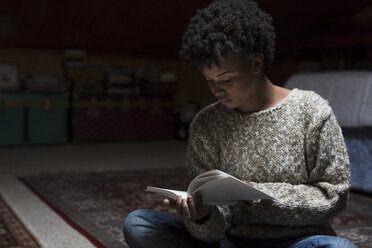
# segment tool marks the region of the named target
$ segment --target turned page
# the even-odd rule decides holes
[[[194,195],[196,192],[200,192],[204,205],[232,205],[239,201],[243,200],[274,199],[274,198],[238,179],[228,174],[218,170],[213,170],[202,173],[193,179],[190,184],[187,191],[183,191],[153,187],[147,187],[146,191],[154,192],[166,197],[176,200],[179,194],[184,200],[190,195]]]

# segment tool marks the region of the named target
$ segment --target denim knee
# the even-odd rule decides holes
[[[147,210],[139,209],[140,210],[135,210],[129,213],[127,217],[125,219],[123,225],[123,230],[124,234],[130,232],[130,230],[133,230],[134,226],[138,223],[142,216],[146,215]]]
[[[331,236],[315,235],[316,236],[311,236],[294,243],[287,248],[316,248],[320,247],[333,248],[357,248],[354,244],[346,239],[339,237],[335,236]]]
[[[141,246],[137,244],[139,239],[141,235],[141,231],[139,229],[140,225],[138,224],[143,224],[142,222],[146,221],[143,217],[147,215],[148,210],[144,210],[140,209],[141,210],[136,210],[129,213],[127,217],[125,219],[123,225],[123,232],[124,238],[127,244],[131,247],[139,247]]]
[[[340,237],[336,237],[335,239],[331,241],[327,247],[332,248],[357,248],[357,246],[348,240]]]

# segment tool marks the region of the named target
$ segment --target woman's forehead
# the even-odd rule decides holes
[[[238,72],[242,70],[246,70],[247,68],[247,62],[239,58],[233,57],[229,57],[219,62],[219,65],[216,64],[212,64],[209,68],[209,66],[204,66],[201,71],[204,75],[209,76],[223,76],[220,74],[225,74],[228,72]]]

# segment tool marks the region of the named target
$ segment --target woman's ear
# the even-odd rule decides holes
[[[257,55],[253,60],[252,65],[252,71],[255,73],[260,73],[263,68],[264,58],[263,54],[261,54]]]

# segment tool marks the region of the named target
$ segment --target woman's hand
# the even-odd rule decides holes
[[[190,196],[186,199],[181,199],[183,198],[179,195],[177,200],[174,200],[164,199],[163,202],[165,206],[170,207],[175,209],[178,217],[182,220],[184,221],[189,220],[193,221],[198,220],[206,216],[210,213],[211,207],[212,206],[207,206],[203,204],[201,199],[200,194],[197,193],[195,196],[196,197]]]

